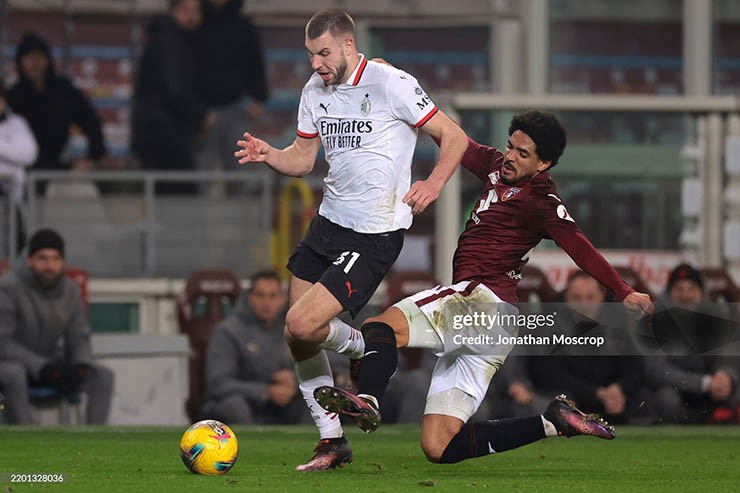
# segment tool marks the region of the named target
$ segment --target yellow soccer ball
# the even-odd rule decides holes
[[[187,468],[194,473],[206,475],[218,475],[226,473],[232,468],[238,457],[238,445],[237,438],[231,429],[221,422],[214,420],[204,420],[192,424],[184,433],[180,442],[181,459]]]

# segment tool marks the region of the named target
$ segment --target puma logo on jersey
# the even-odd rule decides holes
[[[328,115],[328,106],[332,103],[325,103],[327,104],[321,103],[318,106],[324,110],[326,115]]]
[[[358,292],[358,290],[356,290],[352,289],[350,280],[349,282],[348,280],[345,284],[348,290],[348,298],[351,297],[352,294],[356,292]]]

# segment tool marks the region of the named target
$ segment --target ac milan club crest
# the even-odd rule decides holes
[[[361,107],[360,107],[362,115],[366,117],[369,113],[371,109],[371,104],[368,93],[367,95],[366,93],[365,96],[361,102]]]

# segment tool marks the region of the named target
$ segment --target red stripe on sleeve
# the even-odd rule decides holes
[[[431,118],[437,113],[439,109],[435,106],[429,114],[428,114],[413,126],[417,128],[418,128],[422,126]]]
[[[301,132],[300,130],[296,130],[298,131],[296,132],[299,137],[310,139],[317,137],[319,135],[318,132],[314,133],[309,133]]]

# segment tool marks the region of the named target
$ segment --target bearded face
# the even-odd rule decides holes
[[[27,264],[44,288],[50,288],[56,286],[63,275],[64,263],[64,259],[62,255],[58,250],[51,248],[42,248],[27,258]]]
[[[306,38],[305,43],[311,63],[312,70],[319,74],[326,86],[333,85],[337,85],[345,82],[349,75],[347,70],[348,66],[346,50],[351,46],[352,38],[334,37],[330,32],[326,32],[315,39]]]

